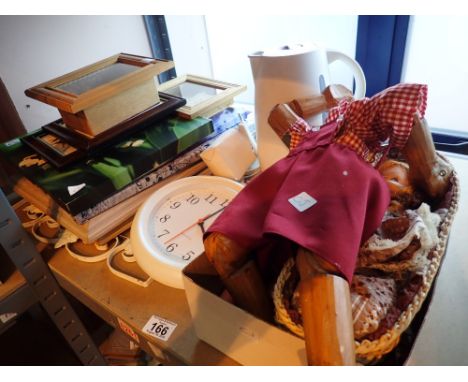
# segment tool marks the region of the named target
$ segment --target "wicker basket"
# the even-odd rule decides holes
[[[448,193],[449,199],[445,206],[448,211],[445,218],[442,221],[439,227],[439,243],[431,253],[431,260],[425,268],[423,272],[423,282],[421,287],[405,310],[401,314],[392,328],[379,338],[372,341],[365,339],[361,341],[355,341],[356,351],[356,358],[359,363],[368,364],[375,362],[384,355],[392,351],[397,345],[403,332],[409,327],[413,319],[420,309],[427,295],[436,276],[445,253],[449,234],[454,217],[458,207],[459,193],[459,182],[456,173],[454,172],[451,180],[452,186]],[[293,322],[288,312],[283,303],[283,290],[294,266],[294,259],[289,259],[284,265],[275,285],[273,292],[273,299],[275,307],[275,318],[277,322],[283,325],[296,335],[303,338],[304,334],[302,326]]]

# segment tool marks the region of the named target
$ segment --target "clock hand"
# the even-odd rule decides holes
[[[204,235],[205,231],[204,227],[204,223],[202,222],[197,222],[197,223],[199,226],[201,230],[203,235]]]
[[[208,215],[198,220],[197,223],[203,224],[204,222],[213,216],[217,214],[226,208],[226,206],[223,207]]]
[[[183,230],[181,231],[164,242],[164,244],[166,244],[178,237],[192,228],[197,225],[199,225],[202,231],[202,233],[205,233],[204,227],[203,223],[208,219],[217,214],[226,208],[227,207],[222,207],[214,212],[205,216],[204,217],[199,219],[194,223],[190,225]]]
[[[198,224],[198,221],[194,223],[187,227],[186,228],[175,235],[173,236],[169,239],[164,242],[164,244],[166,244],[168,243],[179,236],[186,232]]]
[[[226,206],[225,206],[208,215],[203,218],[198,220],[198,222],[197,222],[203,234],[205,233],[204,222],[213,216],[217,214],[226,208]]]

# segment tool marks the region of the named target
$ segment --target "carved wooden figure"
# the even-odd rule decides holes
[[[300,245],[296,257],[296,263],[300,276],[299,293],[305,338],[307,358],[310,365],[355,365],[355,350],[349,286],[350,279],[349,275],[345,277],[336,264],[328,261]],[[214,232],[205,238],[205,253],[220,275],[226,287],[238,305],[255,315],[266,320],[271,320],[271,302],[256,265],[251,258],[248,250],[220,232]],[[419,116],[415,114],[413,127],[403,153],[407,159],[413,186],[425,193],[432,199],[438,198],[445,193],[452,170],[451,166],[437,156],[429,130]],[[342,86],[329,86],[321,96],[295,100],[287,104],[277,105],[270,114],[269,122],[274,131],[282,138],[301,117],[305,119],[316,113],[320,113],[338,104],[340,100],[350,99],[352,93]],[[383,181],[383,192],[388,188]]]

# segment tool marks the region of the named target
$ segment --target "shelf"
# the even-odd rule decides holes
[[[154,281],[147,287],[141,287],[130,283],[113,275],[107,267],[106,262],[88,263],[82,262],[73,258],[62,248],[56,252],[49,262],[49,266],[62,288],[92,310],[113,327],[122,330],[122,325],[126,325],[137,338],[129,337],[144,350],[165,365],[237,365],[237,363],[198,338],[194,329],[187,301],[183,290],[168,287]],[[167,342],[156,339],[144,333],[142,329],[153,314],[168,319],[178,325]]]
[[[0,285],[0,333],[7,329],[15,320],[18,317],[30,308],[34,304],[38,302],[32,290],[18,270],[16,270],[6,281],[6,282]]]
[[[23,276],[22,276],[18,270],[16,270],[4,283],[0,284],[0,302],[2,301],[12,294],[13,292],[21,287],[26,285],[26,281]]]
[[[0,286],[1,297],[0,302],[0,319],[0,332],[8,328],[14,317],[18,316],[35,303],[40,303],[54,324],[64,337],[80,361],[85,365],[105,365],[105,361],[82,323],[63,293],[47,265],[38,251],[38,247],[25,230],[11,205],[0,189],[0,244],[15,265],[17,269],[4,284]]]

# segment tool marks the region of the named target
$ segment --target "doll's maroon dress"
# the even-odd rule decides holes
[[[212,232],[222,233],[246,248],[255,249],[267,244],[274,238],[280,237],[294,242],[335,265],[347,280],[351,281],[359,248],[379,226],[390,201],[389,189],[383,178],[373,166],[379,156],[383,159],[388,149],[393,147],[402,148],[410,134],[414,113],[425,114],[427,90],[425,85],[401,84],[385,90],[371,98],[351,102],[346,101],[330,112],[329,122],[321,127],[319,131],[311,131],[301,135],[301,141],[285,158],[281,159],[250,182],[244,188],[210,227],[206,235]],[[298,124],[306,128],[306,123],[301,119]],[[381,142],[386,139],[386,148],[382,149]],[[305,204],[301,204],[305,197]]]

